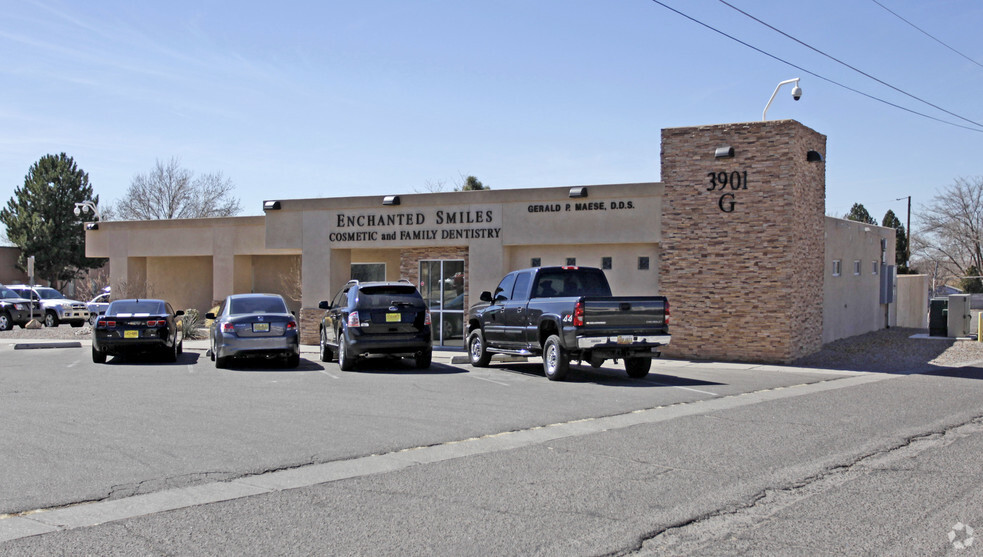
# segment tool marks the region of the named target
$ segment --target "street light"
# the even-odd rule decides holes
[[[786,84],[794,83],[795,85],[792,90],[792,96],[795,101],[799,101],[802,95],[802,89],[798,86],[799,78],[795,78],[780,82],[776,88],[763,111],[762,117],[762,121],[766,120],[767,111],[778,92],[781,87]]]
[[[95,219],[98,220],[102,220],[96,203],[88,199],[87,201],[75,203],[74,214],[77,216],[81,216],[82,213],[90,212],[94,213]]]

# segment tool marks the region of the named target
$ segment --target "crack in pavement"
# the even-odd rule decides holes
[[[747,502],[700,514],[640,536],[630,548],[609,554],[613,556],[635,555],[696,554],[710,545],[726,538],[731,539],[755,528],[781,511],[809,498],[854,481],[864,473],[887,471],[894,462],[912,458],[926,451],[945,447],[967,436],[983,433],[983,416],[979,416],[936,432],[932,431],[911,436],[893,446],[858,456],[846,463],[829,467],[819,473],[785,486],[765,488],[751,497]]]

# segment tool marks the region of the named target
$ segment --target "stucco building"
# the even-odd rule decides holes
[[[270,291],[284,294],[300,317],[303,340],[317,343],[318,301],[330,299],[350,278],[413,281],[431,304],[437,344],[463,346],[466,309],[482,290],[491,290],[508,270],[539,265],[578,265],[603,267],[616,294],[665,294],[671,301],[673,338],[670,356],[784,363],[818,349],[823,342],[892,325],[894,230],[824,216],[826,137],[792,120],[666,129],[662,133],[662,182],[486,191],[302,199],[276,198],[265,203],[264,216],[141,222],[105,222],[87,233],[87,256],[110,258],[112,286],[119,296],[148,295],[164,297],[178,307],[207,308],[231,293]],[[840,272],[833,273],[833,260],[839,260]],[[862,272],[853,275],[856,260]]]

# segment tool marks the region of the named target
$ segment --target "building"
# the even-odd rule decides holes
[[[894,230],[825,217],[825,136],[791,120],[665,129],[662,133],[662,182],[650,183],[312,199],[272,199],[264,205],[265,216],[142,222],[106,222],[87,232],[86,256],[110,258],[114,294],[163,296],[177,306],[205,309],[231,293],[272,290],[286,295],[300,316],[303,341],[317,343],[318,302],[330,299],[350,278],[395,280],[403,277],[418,285],[431,305],[438,344],[463,346],[465,309],[512,268],[565,264],[604,267],[616,294],[666,294],[672,306],[672,356],[785,363],[814,351],[829,340],[880,328],[892,324]],[[844,274],[842,265],[851,273],[856,260],[862,262],[860,275]],[[840,272],[833,274],[833,260],[839,260]]]

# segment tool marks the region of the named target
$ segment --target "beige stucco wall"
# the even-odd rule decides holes
[[[517,269],[529,267],[533,258],[539,258],[542,266],[567,265],[567,258],[575,258],[577,266],[602,267],[602,258],[611,257],[612,268],[605,271],[613,293],[621,295],[654,295],[659,293],[658,267],[659,252],[657,244],[627,244],[553,245],[514,246],[507,248],[508,268]],[[649,257],[649,268],[643,271],[638,268],[639,257]]]
[[[897,275],[897,327],[928,329],[928,313],[930,282],[930,275]]]
[[[280,266],[295,262],[300,250],[279,250],[266,248],[266,219],[262,216],[224,218],[101,222],[98,229],[86,231],[86,257],[109,258],[111,267],[110,284],[119,296],[155,296],[164,298],[177,308],[194,308],[205,313],[215,301],[234,293],[257,291],[277,291],[271,288],[280,282],[272,277]],[[290,255],[295,258],[281,261],[275,258]]]
[[[882,260],[881,240],[886,240],[886,252],[882,255],[887,265],[894,265],[896,234],[894,229],[826,216],[825,228],[826,242],[823,278],[823,342],[827,343],[838,339],[857,335],[895,325],[897,320],[895,304],[880,304],[880,280]],[[839,276],[833,276],[833,260],[841,260],[841,271]],[[854,274],[854,264],[856,260],[860,260],[860,274]],[[873,266],[876,261],[879,271],[874,275]]]

